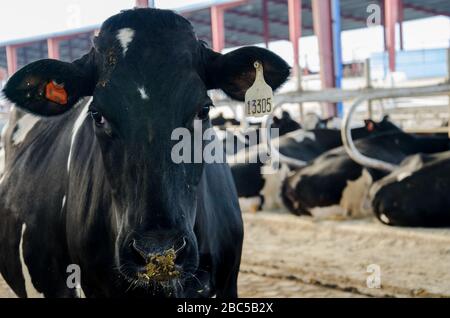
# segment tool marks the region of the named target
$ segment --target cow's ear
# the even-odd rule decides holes
[[[290,73],[290,67],[282,58],[270,51],[259,47],[244,47],[222,55],[205,48],[206,51],[205,68],[206,85],[208,89],[221,89],[229,96],[234,99],[242,101],[245,97],[245,93],[254,82],[256,73],[254,66],[254,61],[259,61],[263,64],[264,78],[268,85],[274,90],[281,86],[286,80]]]
[[[364,121],[366,129],[368,130],[366,131],[372,132],[374,131],[377,125],[378,124],[371,119],[365,119]]]
[[[80,59],[70,63],[49,59],[40,60],[29,64],[18,71],[9,79],[3,91],[4,95],[19,108],[31,113],[42,116],[55,116],[64,113],[72,108],[81,97],[92,95],[96,82],[96,78],[92,59],[88,54]]]

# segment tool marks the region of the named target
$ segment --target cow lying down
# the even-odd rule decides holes
[[[372,214],[369,190],[373,183],[388,174],[388,172],[362,166],[351,159],[342,146],[324,153],[307,166],[298,170],[283,181],[282,198],[284,203],[293,214],[300,215],[307,215],[319,218],[331,218],[362,217]],[[394,164],[399,164],[408,156],[419,153],[435,153],[449,150],[449,139],[445,137],[421,137],[399,131],[393,131],[355,141],[355,145],[361,153],[369,157],[376,158]]]
[[[450,227],[450,151],[446,152],[433,154],[418,154],[409,157],[402,162],[401,167],[387,176],[375,182],[370,191],[370,196],[373,210],[376,216],[382,223],[395,226]]]
[[[233,177],[241,204],[242,210],[246,210],[255,211],[261,209],[278,209],[283,206],[281,196],[282,183],[292,168],[287,164],[282,164],[279,170],[272,174],[263,174],[262,172],[265,167],[264,161],[258,159],[265,157],[261,154],[267,153],[267,148],[265,144],[258,144],[260,145],[244,149],[237,153],[233,158],[228,157],[229,162],[233,159],[233,163],[230,164]],[[306,131],[304,130],[296,130],[278,138],[273,144],[279,148],[280,154],[306,162],[309,162],[328,150],[339,147],[342,143],[340,130],[319,128]],[[384,117],[381,121],[377,122],[370,120],[365,120],[365,126],[352,129],[352,138],[356,140],[389,131],[400,131],[399,128],[389,121],[388,117]]]

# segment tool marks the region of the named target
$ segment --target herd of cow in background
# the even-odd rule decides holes
[[[353,128],[351,132],[357,148],[363,155],[385,161],[399,166],[396,170],[390,172],[363,166],[351,159],[342,144],[340,129],[328,128],[327,124],[331,119],[315,121],[313,129],[305,129],[284,110],[280,116],[274,116],[274,127],[279,128],[278,150],[281,154],[307,163],[302,169],[283,163],[276,174],[262,174],[265,164],[259,160],[253,163],[230,163],[242,210],[272,210],[286,208],[293,214],[313,217],[317,219],[343,219],[369,217],[373,215],[384,224],[395,226],[444,227],[450,226],[450,141],[447,135],[418,135],[407,133],[390,121],[387,115],[379,122],[367,119],[363,127]],[[217,131],[240,123],[235,119],[225,119],[222,113],[211,121]],[[228,155],[253,157],[265,147],[246,143],[245,148],[234,154]],[[241,134],[238,128],[233,134]],[[312,125],[306,122],[305,127]],[[249,130],[257,128],[250,126]]]

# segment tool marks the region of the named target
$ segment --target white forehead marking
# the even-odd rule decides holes
[[[33,127],[40,119],[39,117],[29,114],[25,114],[24,116],[19,119],[16,125],[17,129],[13,134],[12,139],[14,145],[18,145],[24,141],[26,137],[29,132]]]
[[[24,260],[23,246],[23,242],[24,234],[26,230],[26,224],[24,223],[23,222],[21,234],[21,239],[19,245],[19,253],[22,270],[22,274],[25,282],[25,287],[28,299],[29,298],[43,298],[43,294],[38,292],[34,286],[32,282],[28,267],[27,266]]]
[[[139,92],[142,99],[147,100],[149,99],[149,97],[146,92],[145,89],[145,87],[138,87],[138,92]]]
[[[133,29],[129,28],[123,28],[119,30],[118,31],[116,37],[120,42],[122,49],[123,55],[125,56],[128,49],[128,46],[132,41],[133,40],[135,31]]]
[[[74,124],[72,131],[71,142],[70,147],[67,164],[67,171],[69,172],[70,168],[70,164],[71,160],[72,150],[76,137],[77,134],[84,121],[87,116],[87,114],[88,108],[92,100],[92,96],[88,102],[87,101],[84,107],[81,111],[79,115]]]

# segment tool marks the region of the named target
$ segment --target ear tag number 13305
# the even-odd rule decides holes
[[[245,112],[246,116],[251,117],[260,117],[272,113],[273,109],[273,92],[271,87],[265,82],[263,74],[263,66],[261,62],[257,61],[253,63],[256,71],[255,81],[252,86],[246,91],[245,98]]]

